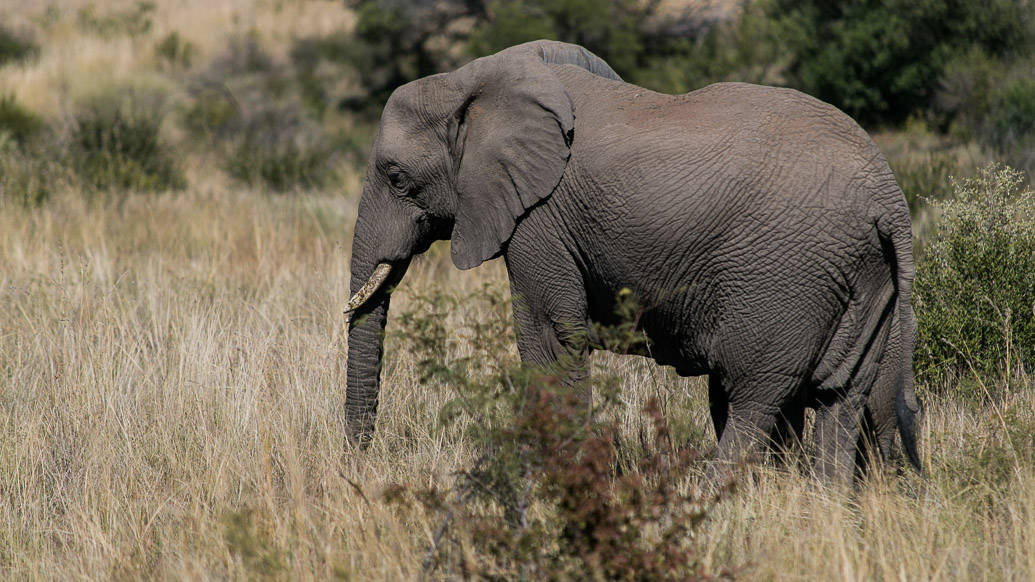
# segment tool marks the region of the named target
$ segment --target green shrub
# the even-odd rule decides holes
[[[702,44],[697,42],[712,23],[690,11],[663,8],[659,2],[631,0],[522,0],[510,2],[495,0],[449,1],[442,2],[350,0],[348,4],[356,10],[355,38],[339,58],[353,66],[366,93],[345,98],[343,105],[353,110],[374,114],[396,87],[410,80],[455,68],[474,56],[482,56],[522,42],[545,38],[580,44],[604,59],[622,76],[663,91],[680,84],[683,67],[692,66],[694,84],[700,78],[699,65],[709,57],[695,54]],[[712,36],[717,52],[727,53],[726,45],[734,41],[727,34]],[[763,46],[759,38],[738,37],[742,49]],[[731,64],[725,62],[712,69],[720,69],[717,78],[725,77]],[[753,27],[759,20],[750,18]],[[745,57],[746,52],[733,58]]]
[[[30,34],[23,32],[16,32],[0,24],[0,66],[10,63],[24,62],[34,58],[39,54],[40,48]]]
[[[293,137],[276,134],[265,134],[261,126],[246,133],[231,144],[226,160],[225,166],[230,175],[250,185],[264,184],[273,190],[283,192],[298,186],[311,187],[322,185],[329,174],[328,162],[331,155],[330,150],[317,144],[298,143]]]
[[[981,51],[974,50],[950,63],[941,79],[931,116],[942,119],[949,132],[962,139],[975,140],[998,155],[1002,160],[1031,174],[1035,169],[1035,82],[1030,74],[1035,63],[1035,55],[1012,62],[994,59]]]
[[[197,51],[196,46],[191,42],[181,37],[177,31],[172,31],[155,44],[155,53],[159,60],[166,66],[172,69],[185,69],[190,67]]]
[[[0,100],[0,133],[8,133],[18,144],[24,144],[43,127],[43,121],[39,116],[23,108],[17,101],[13,95],[1,95]]]
[[[617,377],[596,377],[589,381],[599,394],[599,403],[590,409],[572,388],[559,381],[570,361],[545,370],[522,367],[513,357],[511,317],[502,291],[488,286],[465,297],[453,296],[434,289],[415,297],[410,310],[400,315],[402,341],[419,360],[420,382],[451,391],[456,396],[441,409],[441,420],[446,430],[462,430],[462,440],[476,445],[479,458],[450,485],[414,490],[400,486],[390,487],[382,499],[408,510],[415,504],[440,516],[441,522],[427,553],[423,572],[449,578],[508,579],[688,580],[706,574],[697,556],[694,534],[722,493],[703,495],[684,483],[690,472],[700,467],[697,453],[673,444],[670,428],[655,400],[644,407],[646,447],[630,466],[619,465],[617,420],[590,422],[618,403]],[[619,326],[596,329],[593,335],[618,352],[644,340],[634,324],[641,313],[628,293],[620,297]],[[473,305],[483,311],[457,328],[448,326],[446,314],[462,310],[474,311]]]
[[[942,200],[952,195],[951,176],[958,174],[958,160],[950,154],[938,152],[928,152],[920,159],[909,159],[897,160],[892,163],[893,171],[911,209],[914,214],[925,201]]]
[[[313,187],[325,184],[332,174],[332,159],[336,152],[326,130],[322,114],[326,114],[327,95],[323,86],[322,67],[326,46],[317,39],[295,42],[292,58],[298,66],[294,69],[268,55],[255,33],[232,39],[225,52],[194,76],[192,98],[182,110],[182,124],[210,147],[225,171],[232,177],[251,186],[261,185],[275,191],[287,191],[297,187]]]
[[[85,185],[100,190],[116,190],[159,191],[181,189],[186,186],[186,179],[173,154],[160,138],[161,109],[154,105],[138,105],[97,100],[75,116],[69,147],[69,163]]]
[[[0,203],[12,203],[27,206],[36,206],[48,199],[67,176],[66,170],[47,153],[35,148],[27,148],[20,146],[10,137],[0,132]]]
[[[757,8],[758,2],[748,2],[739,17],[729,20],[720,20],[687,34],[663,35],[645,34],[642,39],[644,47],[635,69],[627,75],[630,81],[658,91],[675,94],[688,92],[719,81],[737,81],[779,85],[784,84],[783,72],[787,56],[773,37],[773,21]]]
[[[109,36],[122,34],[132,36],[140,36],[149,32],[153,25],[152,18],[157,6],[153,1],[139,0],[133,6],[122,10],[115,10],[99,15],[94,4],[88,4],[77,11],[77,19],[79,26],[84,30],[103,36]]]
[[[235,131],[240,122],[241,111],[235,98],[230,94],[225,86],[219,85],[209,85],[196,90],[192,100],[182,114],[182,125],[197,136],[210,139],[221,137],[226,137]]]
[[[354,76],[355,54],[357,50],[355,41],[350,36],[339,34],[297,39],[293,45],[290,54],[301,96],[304,104],[315,116],[322,116],[329,107],[345,103],[350,99],[359,96],[363,89],[343,86],[343,80]],[[343,109],[353,109],[353,105],[345,104]],[[357,103],[354,107],[361,110],[363,106]]]
[[[865,123],[903,121],[911,114],[930,105],[946,66],[955,57],[975,48],[995,57],[1006,57],[1028,50],[1032,36],[1032,9],[1020,0],[993,0],[977,3],[961,0],[842,0],[835,2],[816,0],[771,0],[766,11],[776,23],[776,35],[791,58],[788,74],[790,84],[839,107]]]
[[[1017,375],[1035,366],[1035,193],[1022,187],[1023,175],[1016,170],[993,164],[982,169],[976,176],[956,182],[954,199],[938,204],[943,214],[937,234],[918,258],[915,303],[918,321],[919,342],[917,356],[917,372],[933,386],[941,386],[946,380],[965,379],[960,389],[992,394],[992,383],[1007,389]]]

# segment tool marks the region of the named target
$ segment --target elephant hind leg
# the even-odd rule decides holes
[[[803,391],[790,399],[782,408],[773,437],[769,443],[771,452],[778,463],[789,466],[791,461],[802,448],[802,442],[804,430],[805,408],[805,393]]]
[[[856,471],[862,433],[863,406],[859,393],[849,393],[840,397],[832,398],[818,407],[816,412],[815,433],[815,452],[814,467],[817,476],[827,484],[846,487],[851,483]]]
[[[727,387],[725,393],[729,400],[729,411],[720,436],[714,464],[709,471],[709,479],[715,482],[723,473],[731,470],[743,460],[760,459],[780,441],[780,446],[788,442],[789,433],[798,431],[798,416],[795,412],[788,417],[786,413],[796,411],[803,382],[799,376],[790,374],[764,373],[739,379],[735,382],[722,381],[722,385]],[[710,379],[710,392],[716,391],[720,381]],[[716,402],[712,400],[713,422],[722,415],[716,412]]]
[[[710,413],[717,442],[721,440],[723,434],[728,420],[729,412],[729,402],[727,393],[717,373],[713,373],[709,375],[709,399]]]

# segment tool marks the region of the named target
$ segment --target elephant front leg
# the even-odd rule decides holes
[[[544,371],[557,377],[564,388],[571,391],[576,395],[580,407],[589,413],[592,405],[592,390],[589,382],[588,361],[589,350],[585,332],[585,326],[575,326],[570,324],[560,325],[544,319],[537,321],[522,321],[520,317],[515,317],[518,321],[517,340],[519,353],[523,363],[536,366]]]
[[[531,300],[535,295],[516,287],[511,289],[514,296],[514,315],[518,350],[522,361],[558,378],[562,386],[576,394],[581,408],[590,411],[592,403],[592,391],[589,381],[588,363],[589,347],[586,307],[577,294],[568,296],[560,292],[553,294],[549,299]]]

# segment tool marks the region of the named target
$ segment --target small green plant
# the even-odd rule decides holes
[[[100,190],[118,190],[159,191],[181,189],[186,186],[186,179],[171,152],[161,139],[159,133],[162,117],[158,107],[97,101],[76,115],[69,148],[70,165],[87,186]]]
[[[43,128],[43,121],[41,117],[21,106],[13,95],[0,95],[0,133],[7,132],[18,144],[24,144],[33,136]]]
[[[1006,388],[1035,364],[1035,193],[1023,186],[1023,174],[1008,167],[993,164],[981,169],[976,176],[955,182],[955,199],[938,204],[943,214],[936,236],[920,256],[917,265],[916,298],[919,338],[917,361],[918,372],[930,386],[938,386],[948,379],[964,379],[959,389],[993,397],[993,384]]]
[[[176,31],[172,31],[160,40],[155,46],[155,53],[157,57],[163,65],[171,69],[185,69],[190,67],[193,62],[197,50],[195,44],[185,39]]]
[[[27,33],[14,31],[0,24],[0,67],[9,63],[15,63],[24,62],[35,58],[39,54],[40,48],[31,35]]]
[[[387,489],[383,499],[407,509],[415,504],[439,515],[441,520],[425,559],[424,570],[449,577],[505,579],[516,576],[536,579],[688,580],[705,576],[696,555],[693,534],[724,490],[712,495],[701,494],[686,481],[699,462],[697,452],[674,447],[666,419],[654,399],[643,408],[651,428],[650,445],[630,467],[620,466],[616,449],[618,421],[592,421],[618,402],[615,378],[600,378],[572,387],[563,381],[574,362],[564,361],[546,370],[519,365],[506,345],[512,340],[506,300],[500,290],[487,286],[467,297],[455,297],[436,290],[416,296],[413,309],[401,315],[402,338],[418,357],[421,381],[446,388],[456,395],[441,411],[442,426],[455,430],[462,423],[464,438],[477,444],[480,456],[451,486],[415,490],[399,486]],[[619,326],[594,330],[594,336],[614,350],[643,341],[634,321],[640,312],[629,292],[620,296],[616,317],[629,320]],[[460,331],[446,327],[446,313],[481,303],[490,317],[465,322]],[[584,389],[597,388],[599,404],[588,404]],[[719,577],[732,576],[723,569]]]
[[[918,158],[910,157],[891,161],[893,171],[910,207],[914,213],[926,202],[943,200],[951,197],[953,191],[951,177],[960,172],[960,160],[949,152],[931,151]]]
[[[291,131],[283,133],[277,133],[278,117],[271,116],[246,129],[232,143],[226,158],[225,166],[230,175],[250,185],[263,184],[275,191],[282,192],[298,186],[309,187],[321,185],[329,174],[328,161],[332,153],[326,146],[303,139],[298,133]]]
[[[224,137],[234,132],[239,124],[242,113],[236,100],[224,86],[215,86],[200,87],[196,92],[193,99],[182,114],[182,122],[185,128],[198,136],[210,139]]]
[[[232,39],[225,52],[204,70],[198,72],[192,100],[183,110],[183,125],[198,137],[203,138],[219,158],[223,169],[232,177],[250,186],[262,186],[277,192],[323,185],[332,175],[332,158],[336,152],[319,116],[326,107],[325,98],[307,92],[307,85],[299,79],[306,75],[274,60],[264,49],[257,35],[250,34]],[[310,55],[301,60],[316,67]],[[316,75],[315,69],[305,74]]]
[[[50,198],[67,173],[65,168],[36,149],[19,146],[13,139],[0,131],[0,203],[11,203],[27,206],[36,206]]]
[[[286,569],[282,553],[274,546],[269,537],[255,522],[255,511],[248,508],[225,514],[222,520],[224,540],[232,556],[239,560],[250,578],[264,580],[276,580],[282,577]]]
[[[153,16],[156,9],[156,3],[149,1],[138,1],[131,7],[121,10],[116,10],[99,15],[94,4],[88,4],[77,12],[77,19],[79,26],[83,29],[102,36],[109,36],[121,34],[132,36],[140,36],[149,32],[153,25]]]

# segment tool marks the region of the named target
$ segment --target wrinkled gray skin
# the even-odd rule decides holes
[[[591,322],[613,323],[616,294],[627,287],[647,309],[640,322],[650,344],[644,354],[684,375],[709,374],[711,413],[718,438],[717,459],[727,464],[801,434],[804,408],[816,407],[816,471],[829,482],[850,481],[870,435],[878,458],[886,457],[898,425],[910,460],[916,465],[912,356],[915,326],[910,297],[913,275],[909,211],[885,158],[864,131],[838,109],[793,90],[723,82],[680,96],[662,95],[621,81],[605,62],[578,46],[538,40],[477,60],[453,72],[420,79],[397,89],[386,105],[369,162],[356,225],[351,264],[353,294],[362,287],[380,261],[394,265],[387,284],[354,314],[350,327],[346,407],[349,442],[364,444],[372,435],[379,391],[383,333],[392,287],[399,282],[413,255],[424,252],[435,239],[450,239],[452,260],[462,270],[502,255],[510,276],[520,355],[525,362],[547,365],[572,354],[571,384],[583,377],[585,358],[592,349]]]

